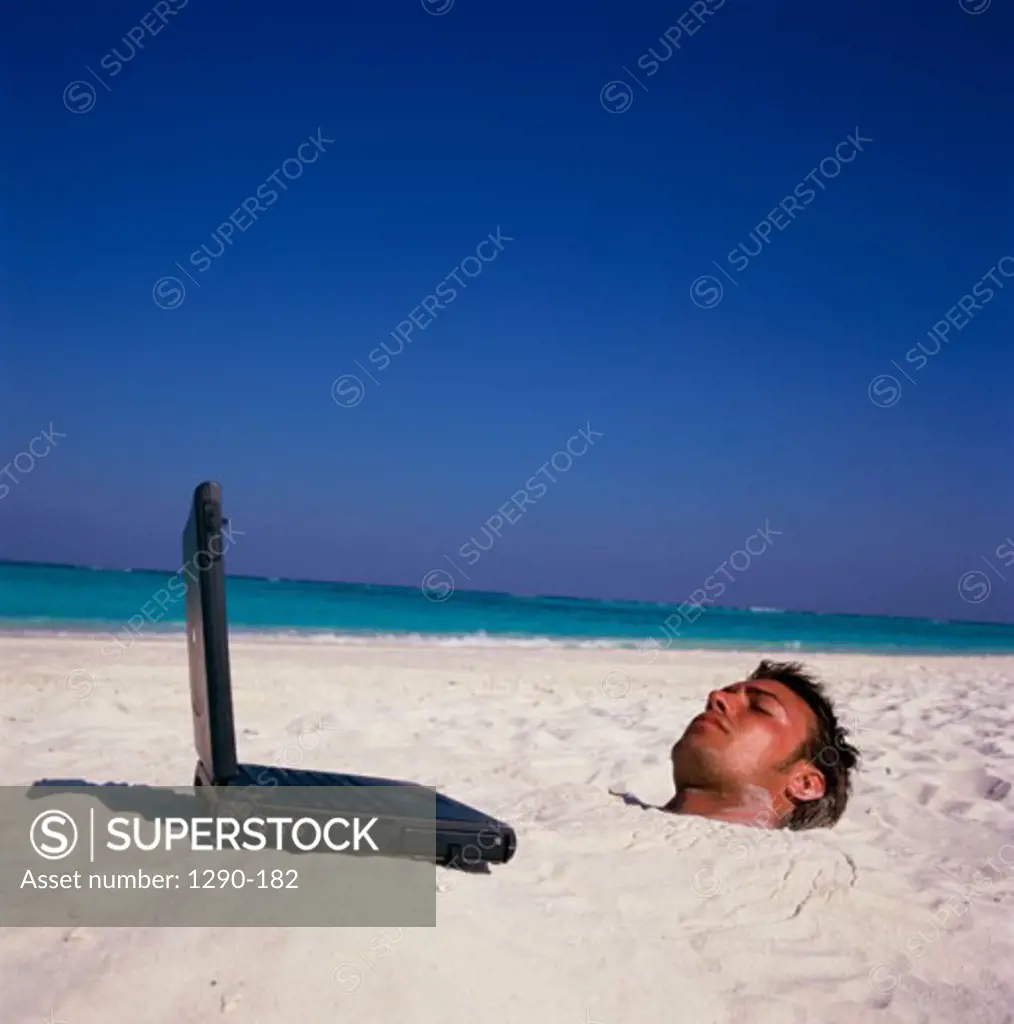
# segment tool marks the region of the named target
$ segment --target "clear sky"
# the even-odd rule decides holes
[[[101,5],[19,0],[5,14],[0,462],[8,463],[51,425],[59,434],[0,477],[0,557],[116,567],[179,565],[179,535],[194,484],[216,478],[243,540],[230,551],[230,572],[413,585],[462,549],[494,515],[506,516],[495,544],[470,573],[475,589],[680,601],[765,523],[779,535],[726,590],[723,604],[1014,621],[1014,576],[995,552],[1014,532],[1014,161],[1014,8],[1000,0],[949,0],[651,3],[448,0],[107,2]],[[959,577],[994,564],[989,601],[961,600]],[[578,443],[525,489],[529,480],[589,424],[595,444]]]

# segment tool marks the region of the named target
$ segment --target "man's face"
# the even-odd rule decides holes
[[[741,790],[749,786],[760,787],[772,795],[783,791],[791,769],[786,763],[816,729],[816,717],[804,701],[783,684],[769,680],[748,680],[709,693],[705,711],[694,719],[672,749],[673,775],[677,789],[696,786],[732,791]]]

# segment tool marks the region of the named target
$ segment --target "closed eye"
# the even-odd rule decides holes
[[[780,718],[782,714],[782,703],[772,694],[757,687],[747,687],[746,691],[750,699],[751,707],[770,717]]]

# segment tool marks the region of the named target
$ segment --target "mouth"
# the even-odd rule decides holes
[[[719,716],[711,712],[705,712],[695,718],[691,724],[690,728],[701,727],[715,727],[726,733],[729,733],[729,728],[725,721]]]

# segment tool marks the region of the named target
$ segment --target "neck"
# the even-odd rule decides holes
[[[781,824],[772,799],[765,791],[762,799],[752,789],[748,791],[729,791],[689,786],[677,789],[676,794],[662,809],[674,813],[692,815],[762,828],[778,828]]]

